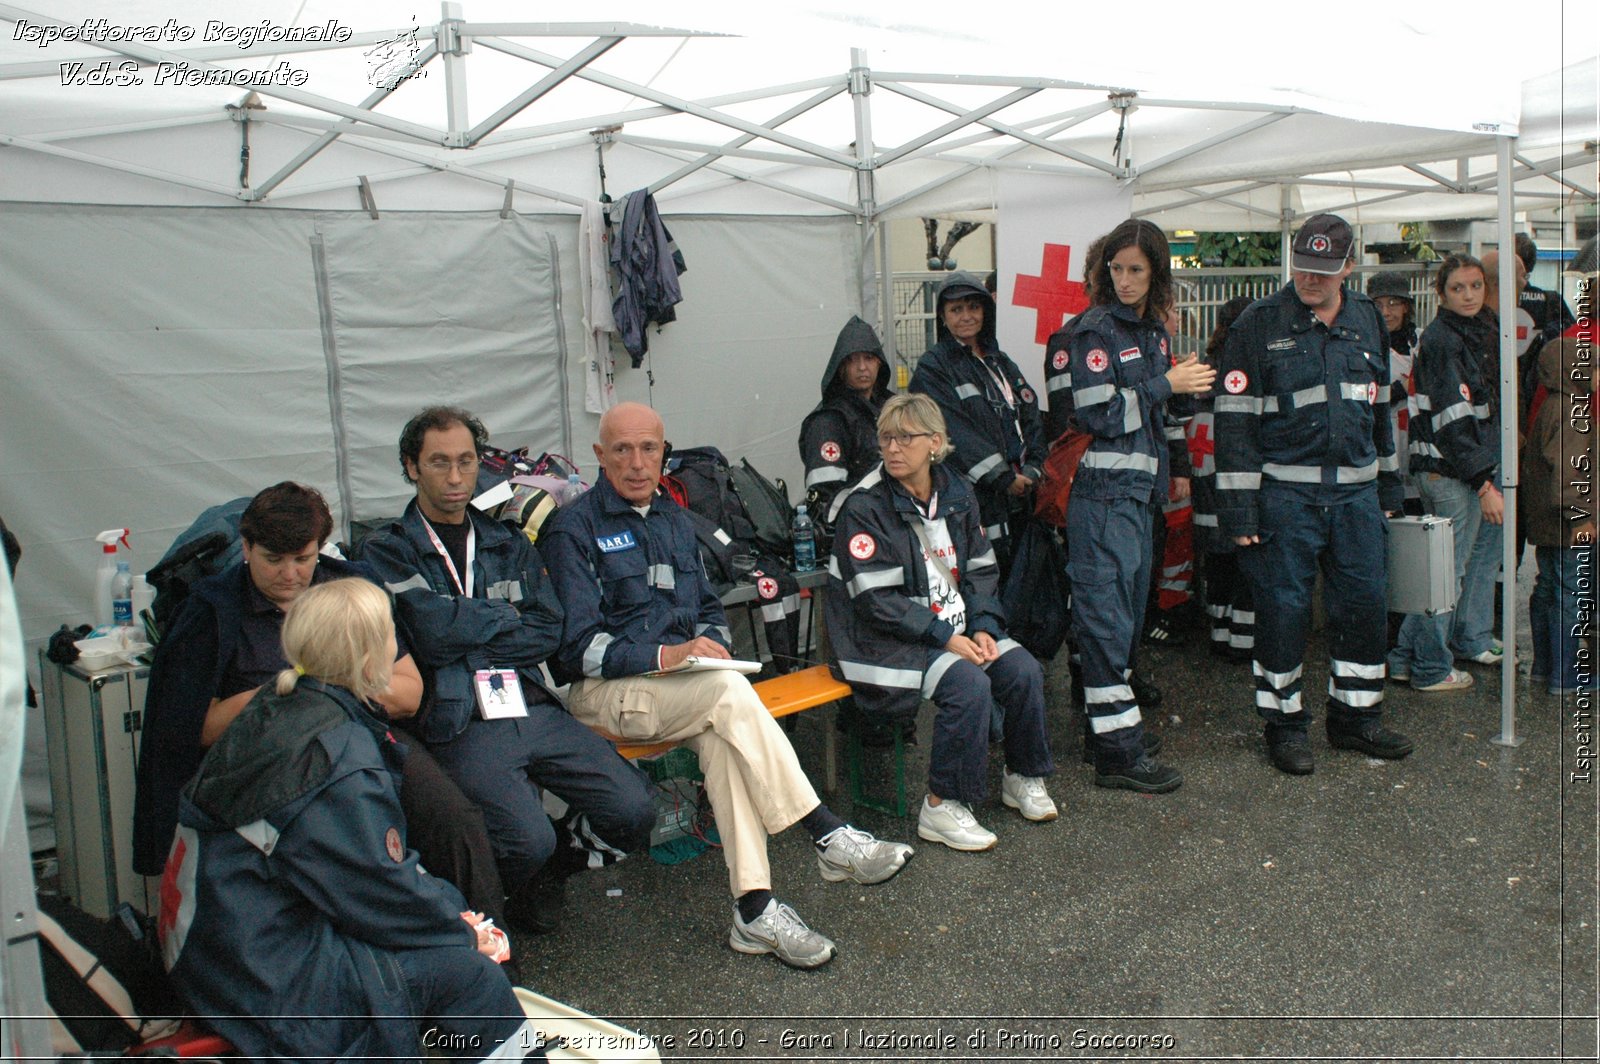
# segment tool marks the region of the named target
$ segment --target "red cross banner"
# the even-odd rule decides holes
[[[1131,193],[1103,180],[1001,172],[999,183],[997,237],[997,322],[1000,344],[1043,396],[1043,358],[1048,336],[1089,305],[1082,282],[1085,251],[1090,243],[1130,215]]]

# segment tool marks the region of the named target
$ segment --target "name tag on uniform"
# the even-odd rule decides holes
[[[1140,349],[1136,347],[1130,347],[1119,352],[1118,357],[1120,362],[1124,363],[1141,357]]]
[[[637,543],[631,531],[624,530],[622,532],[607,536],[596,536],[596,544],[603,553],[613,553],[636,548]]]
[[[1266,345],[1266,349],[1270,351],[1293,350],[1298,346],[1297,341],[1292,338],[1286,338],[1273,341]]]
[[[526,717],[528,713],[517,672],[511,669],[482,669],[475,672],[474,687],[480,715],[485,719]]]

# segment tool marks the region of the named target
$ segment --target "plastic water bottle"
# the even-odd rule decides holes
[[[791,530],[796,572],[809,572],[816,569],[815,539],[814,524],[807,512],[806,505],[802,503],[796,507]]]
[[[567,478],[567,483],[558,501],[560,505],[567,505],[579,498],[586,491],[578,472],[570,472]]]
[[[112,613],[112,623],[118,626],[131,626],[134,622],[132,603],[132,592],[133,580],[128,562],[118,560],[111,585]]]

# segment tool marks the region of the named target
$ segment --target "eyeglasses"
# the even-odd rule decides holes
[[[474,474],[480,463],[479,456],[473,455],[462,457],[454,461],[443,458],[432,458],[420,463],[422,468],[436,475],[446,475],[453,469],[465,475]]]
[[[934,434],[930,432],[919,432],[917,433],[889,434],[879,434],[877,438],[880,450],[887,450],[891,444],[904,448],[908,447],[914,439],[930,437]]]

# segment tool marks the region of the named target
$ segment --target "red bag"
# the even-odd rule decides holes
[[[1036,491],[1035,514],[1044,522],[1058,528],[1064,528],[1071,489],[1081,461],[1093,439],[1091,434],[1069,428],[1051,444]]]

